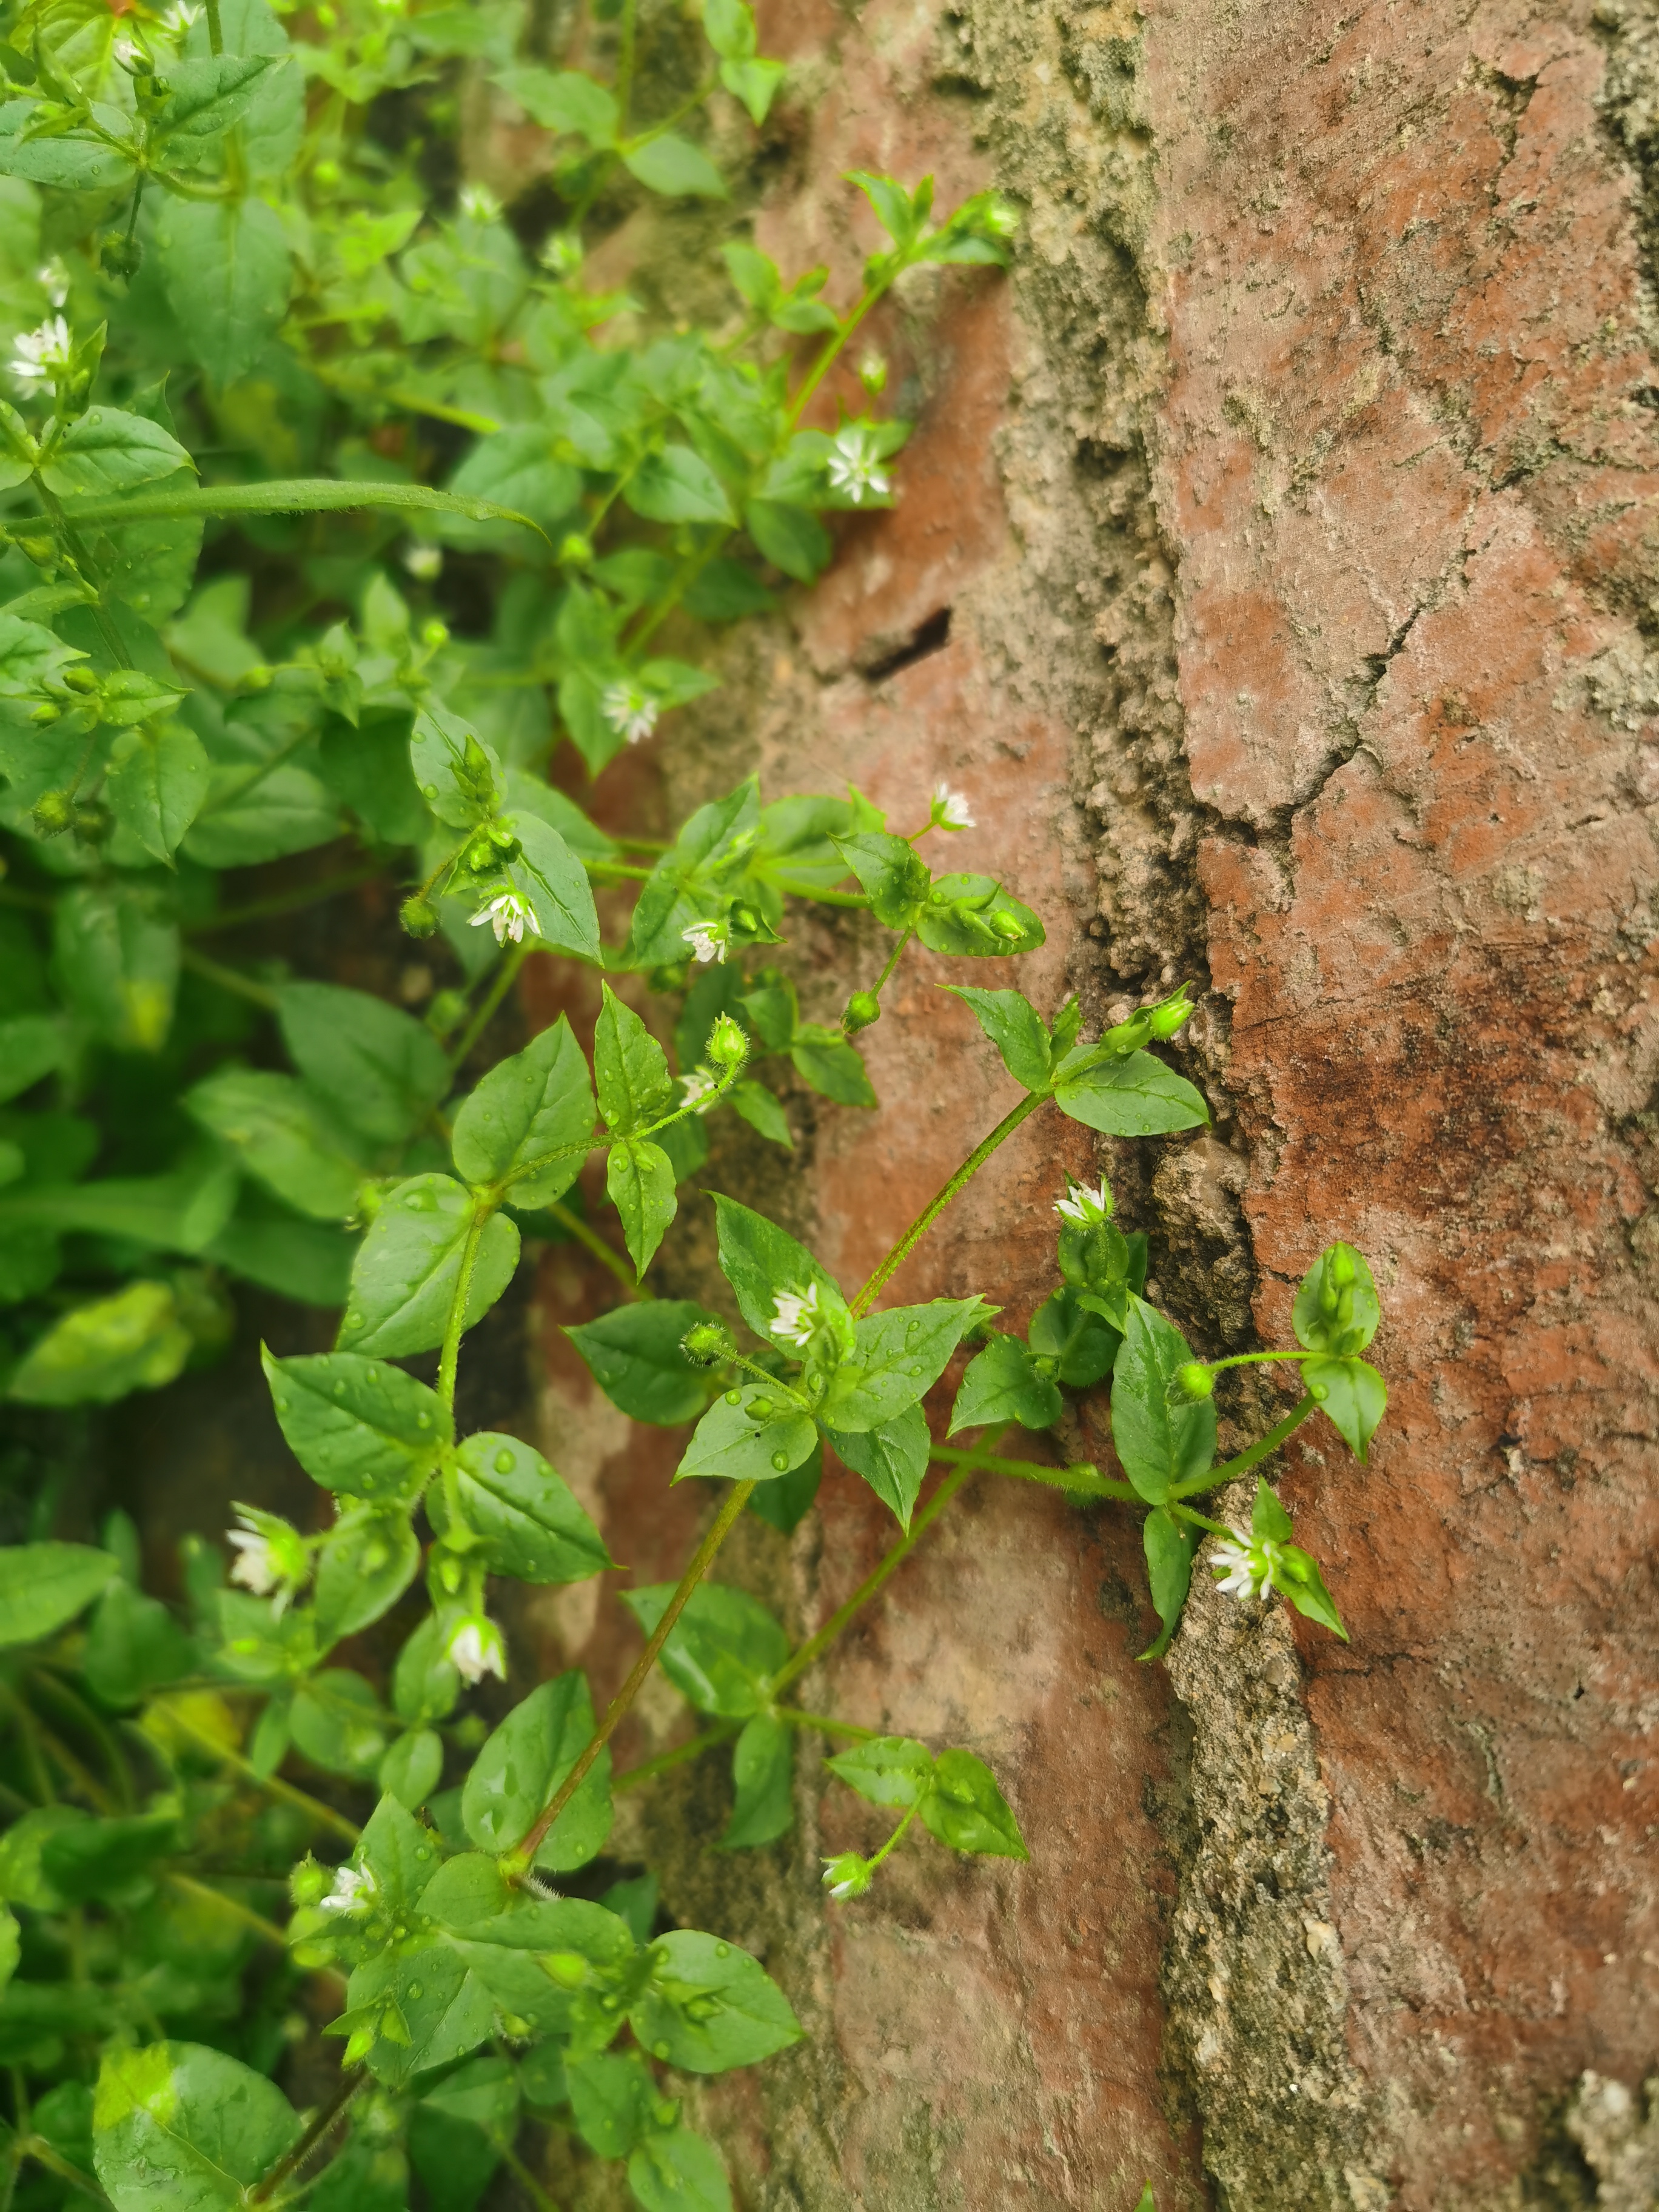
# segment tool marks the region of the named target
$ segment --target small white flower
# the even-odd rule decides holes
[[[718,1082],[711,1069],[699,1066],[682,1079],[682,1106],[702,1112],[718,1089]]]
[[[402,556],[403,564],[408,572],[419,580],[429,581],[440,575],[443,564],[442,549],[434,544],[416,543],[405,547]]]
[[[487,186],[475,183],[463,186],[458,198],[462,213],[473,222],[483,224],[497,221],[502,213],[501,204]]]
[[[127,38],[118,38],[113,41],[112,52],[115,61],[130,70],[147,64],[148,58],[143,48],[135,41]]]
[[[542,933],[534,908],[524,896],[514,890],[499,895],[471,919],[470,926],[481,927],[487,922],[492,927],[497,945],[504,945],[509,937],[514,944],[521,944],[526,927],[535,936]]]
[[[950,830],[964,830],[976,827],[975,818],[971,811],[968,797],[942,783],[935,786],[933,795],[933,819],[934,825]]]
[[[1207,1562],[1218,1576],[1218,1588],[1224,1593],[1240,1599],[1265,1595],[1270,1583],[1273,1562],[1263,1556],[1262,1551],[1237,1530],[1231,1531],[1232,1540],[1217,1542]]]
[[[303,1539],[279,1518],[244,1508],[238,1512],[239,1526],[227,1532],[227,1540],[237,1554],[231,1566],[230,1579],[259,1597],[275,1594],[274,1614],[279,1618],[308,1573],[309,1561]]]
[[[681,933],[683,939],[690,948],[698,964],[707,964],[712,962],[724,962],[726,951],[726,934],[724,923],[717,919],[691,925]]]
[[[501,1631],[495,1624],[482,1615],[465,1618],[452,1632],[447,1649],[447,1656],[469,1686],[475,1686],[485,1674],[494,1674],[498,1680],[506,1680],[505,1650]]]
[[[1060,1217],[1083,1226],[1096,1226],[1109,1218],[1112,1209],[1112,1200],[1103,1178],[1098,1188],[1073,1184],[1068,1195],[1056,1201],[1053,1209]]]
[[[20,335],[13,340],[14,356],[9,364],[9,374],[27,390],[32,391],[53,381],[57,374],[68,367],[73,343],[69,326],[61,314],[49,318],[35,331]]]
[[[652,735],[659,715],[659,702],[641,687],[627,682],[617,682],[609,686],[601,696],[601,714],[615,732],[632,745]]]
[[[822,1879],[832,1899],[838,1902],[866,1893],[871,1887],[873,1870],[870,1863],[855,1853],[848,1851],[823,1859],[824,1870]]]
[[[70,273],[61,258],[55,257],[36,271],[36,281],[46,292],[53,307],[61,308],[67,301],[70,285]]]
[[[377,1893],[378,1885],[369,1868],[346,1864],[337,1868],[331,1893],[319,1900],[319,1909],[326,1912],[351,1912],[366,1911],[371,1908]]]
[[[818,1304],[819,1285],[814,1281],[804,1293],[787,1291],[775,1294],[775,1318],[769,1325],[769,1334],[803,1350],[810,1346],[823,1316]]]
[[[174,0],[174,4],[165,12],[161,19],[162,27],[175,40],[181,40],[199,17],[202,10],[198,6],[188,4],[188,0]]]
[[[265,1536],[249,1526],[227,1531],[227,1540],[239,1553],[230,1568],[230,1579],[257,1595],[267,1595],[277,1588],[283,1577],[273,1547]]]
[[[890,491],[890,480],[880,467],[880,459],[866,430],[857,424],[846,426],[836,438],[826,465],[830,487],[850,499],[854,505],[861,505],[866,496],[884,496]]]

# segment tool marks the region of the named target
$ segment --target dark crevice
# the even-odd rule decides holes
[[[886,680],[893,675],[943,649],[950,640],[952,610],[947,606],[934,612],[918,626],[902,643],[861,669],[866,680],[873,685]]]

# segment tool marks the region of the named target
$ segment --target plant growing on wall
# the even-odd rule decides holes
[[[222,1553],[195,1547],[182,1611],[143,1591],[131,1523],[113,1516],[101,1547],[40,1540],[1,1552],[0,2057],[12,2069],[0,2189],[139,2208],[297,2203],[352,2212],[403,2203],[409,2170],[465,2195],[504,2162],[538,2202],[520,2126],[559,2126],[625,2172],[646,2212],[730,2204],[720,2153],[686,2123],[678,2080],[763,2061],[801,2031],[762,1965],[715,1934],[662,1927],[649,1875],[589,1899],[556,1887],[599,1856],[612,1823],[611,1734],[658,1664],[707,1724],[682,1756],[730,1747],[732,1849],[787,1830],[795,1734],[828,1733],[836,1779],[896,1817],[886,1844],[825,1869],[834,1899],[857,1899],[901,1841],[1023,1859],[1020,1824],[978,1757],[799,1710],[787,1694],[978,1470],[1141,1510],[1158,1653],[1175,1631],[1204,1534],[1224,1587],[1341,1627],[1319,1571],[1264,1482],[1248,1531],[1208,1520],[1192,1502],[1249,1469],[1318,1410],[1363,1460],[1384,1395],[1363,1352],[1379,1318],[1365,1261],[1334,1243],[1302,1286],[1292,1352],[1303,1395],[1258,1443],[1217,1465],[1214,1373],[1145,1298],[1146,1241],[1120,1230],[1107,1184],[1056,1190],[1056,1285],[1022,1338],[997,1330],[994,1283],[908,1308],[879,1304],[890,1275],[1026,1118],[1049,1110],[1115,1137],[1154,1139],[1205,1121],[1202,1097],[1154,1052],[1192,1012],[1183,989],[1086,1042],[1075,1000],[1045,1014],[1015,989],[957,984],[1020,1095],[854,1295],[763,1212],[715,1195],[720,1264],[742,1325],[649,1291],[648,1273],[720,1113],[789,1144],[774,1066],[846,1108],[874,1102],[857,1042],[911,942],[951,960],[1012,959],[1042,943],[1042,923],[994,877],[941,866],[972,796],[939,790],[924,822],[893,826],[861,793],[765,800],[752,779],[694,813],[667,847],[603,832],[546,772],[567,742],[592,775],[714,682],[662,639],[754,614],[830,558],[824,514],[888,503],[908,426],[865,402],[828,429],[805,414],[869,309],[914,266],[1004,262],[1013,213],[988,194],[934,220],[930,185],[856,176],[886,237],[849,303],[730,240],[731,312],[720,328],[658,330],[629,298],[586,289],[587,248],[643,194],[696,204],[726,194],[703,125],[763,124],[781,79],[741,0],[705,0],[697,21],[599,7],[569,67],[524,58],[515,6],[321,5],[289,32],[262,0],[149,9],[33,0],[7,10],[0,52],[0,296],[15,331],[0,424],[0,806],[9,869],[0,891],[0,1278],[11,1400],[64,1410],[155,1389],[222,1346],[239,1279],[341,1312],[332,1352],[265,1361],[277,1421],[334,1516],[313,1534],[247,1502]],[[577,1237],[620,1279],[615,1309],[570,1334],[602,1388],[633,1419],[691,1429],[677,1476],[724,1486],[679,1582],[629,1592],[641,1654],[603,1715],[578,1671],[538,1685],[486,1731],[464,1700],[508,1664],[491,1581],[566,1584],[611,1571],[606,1544],[551,1464],[515,1437],[457,1432],[462,1346],[538,1234]],[[899,1537],[860,1592],[798,1650],[769,1611],[708,1572],[745,1509],[787,1531],[811,1508],[826,1445],[893,1510]],[[426,1014],[225,952],[240,928],[378,879],[396,884],[403,927],[451,967]],[[480,185],[432,191],[462,70],[552,134],[548,191],[506,210]],[[482,1068],[480,1041],[532,951],[642,984],[675,1049],[607,982],[590,1054],[564,1020]],[[805,1021],[779,956],[793,904],[867,910],[890,955],[833,1026]],[[1008,1428],[1042,1431],[1109,1376],[1119,1475],[997,1453]],[[301,2114],[272,2081],[297,1985],[307,1983],[342,2058],[333,2098]],[[428,1602],[383,1681],[337,1652],[418,1587]],[[330,848],[338,865],[260,896],[237,891],[237,871]],[[581,1208],[576,1178],[597,1155],[627,1262]],[[935,1443],[921,1405],[964,1349],[949,1434]],[[292,1778],[292,1755],[361,1797],[361,1821]],[[624,942],[604,941],[595,889],[633,894]],[[456,576],[490,610],[487,629],[440,616]]]

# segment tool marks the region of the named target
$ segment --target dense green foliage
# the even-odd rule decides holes
[[[1058,1193],[1057,1284],[1022,1338],[997,1329],[984,1292],[877,1310],[887,1279],[1004,1138],[1039,1109],[1123,1139],[1198,1127],[1203,1098],[1154,1051],[1192,1012],[1183,991],[1085,1043],[1075,1000],[1047,1019],[1014,988],[959,986],[1020,1096],[855,1297],[762,1212],[715,1197],[720,1264],[742,1325],[649,1291],[647,1274],[727,1111],[772,1144],[793,1141],[768,1061],[848,1111],[875,1103],[856,1042],[907,945],[966,962],[1034,949],[1043,925],[993,876],[934,867],[939,841],[974,824],[957,793],[902,835],[860,793],[764,801],[752,780],[695,812],[667,847],[606,834],[552,781],[568,745],[590,776],[711,685],[696,641],[824,568],[830,513],[888,502],[907,426],[868,404],[830,430],[805,416],[872,303],[918,263],[1000,264],[1015,219],[989,195],[933,222],[930,186],[857,176],[887,240],[845,308],[729,237],[730,314],[719,329],[656,328],[634,301],[585,288],[588,250],[641,200],[725,198],[706,125],[762,125],[781,83],[742,0],[594,8],[580,70],[526,54],[518,6],[345,0],[285,25],[263,0],[112,13],[93,0],[33,0],[5,9],[0,136],[0,309],[17,331],[0,420],[0,1382],[15,1404],[67,1410],[154,1390],[222,1352],[239,1281],[341,1314],[333,1351],[264,1363],[283,1437],[335,1509],[308,1533],[249,1502],[229,1546],[191,1550],[181,1607],[143,1591],[131,1522],[112,1514],[99,1546],[55,1541],[49,1484],[30,1540],[0,1551],[0,2049],[15,2101],[0,2134],[0,2193],[44,2209],[90,2191],[126,2212],[299,2201],[324,2212],[398,2212],[416,2175],[430,2204],[465,2212],[504,2162],[534,2197],[520,2128],[556,2126],[625,2171],[644,2212],[730,2206],[721,2157],[684,2119],[678,2081],[765,2060],[801,2031],[760,1963],[716,1936],[663,1926],[651,1875],[573,1895],[611,1832],[611,1733],[656,1662],[732,1758],[731,1850],[787,1832],[797,1732],[838,1737],[830,1772],[897,1822],[878,1850],[829,1863],[831,1895],[858,1897],[913,1823],[952,1852],[1024,1858],[1020,1824],[980,1758],[795,1710],[785,1695],[975,1471],[1142,1508],[1152,1600],[1168,1643],[1206,1531],[1229,1590],[1288,1601],[1340,1634],[1330,1595],[1265,1482],[1248,1536],[1187,1502],[1251,1467],[1318,1407],[1363,1460],[1384,1397],[1363,1352],[1379,1318],[1365,1261],[1333,1244],[1296,1304],[1302,1400],[1259,1445],[1218,1466],[1213,1372],[1145,1299],[1146,1240],[1121,1231],[1106,1184]],[[570,1584],[612,1569],[605,1541],[554,1467],[513,1435],[456,1432],[459,1350],[538,1236],[577,1237],[620,1279],[615,1309],[569,1334],[604,1391],[633,1419],[690,1430],[677,1476],[729,1486],[682,1580],[626,1593],[644,1648],[604,1717],[579,1672],[538,1684],[488,1729],[463,1698],[508,1664],[489,1582]],[[791,1529],[812,1506],[826,1447],[893,1510],[900,1540],[853,1603],[798,1650],[765,1607],[706,1572],[741,1510]],[[378,877],[397,886],[403,927],[449,965],[424,1014],[234,949],[239,927]],[[834,1026],[805,1021],[776,948],[799,901],[866,908],[892,955]],[[510,210],[448,174],[463,96],[490,86],[552,135],[550,175]],[[486,1066],[478,1042],[532,952],[634,979],[604,995],[590,1053],[565,1019]],[[1011,1425],[1042,1432],[1108,1376],[1121,1475],[994,1454]],[[343,2045],[338,2094],[308,2118],[276,2086],[299,1990]],[[386,1680],[336,1661],[336,1648],[425,1591]],[[936,1444],[921,1402],[966,1352],[949,1427],[978,1443]],[[586,1215],[576,1179],[594,1155],[629,1265]],[[634,890],[626,940],[604,941],[594,887]],[[276,889],[238,890],[236,872],[323,852]]]

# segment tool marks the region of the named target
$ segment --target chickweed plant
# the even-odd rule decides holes
[[[55,1540],[49,1480],[28,1541],[0,1552],[1,2205],[201,2212],[243,2204],[397,2212],[416,2176],[434,2206],[470,2207],[501,2167],[544,2208],[542,2130],[618,2163],[644,2212],[714,2212],[732,2203],[720,2154],[683,2115],[688,2079],[763,2062],[801,2035],[786,1992],[721,1935],[665,1925],[650,1874],[580,1893],[613,1823],[612,1735],[657,1666],[703,1721],[685,1755],[730,1753],[732,1850],[787,1832],[796,1734],[829,1736],[837,1782],[894,1816],[881,1848],[828,1863],[830,1896],[854,1911],[899,1846],[1024,1859],[1016,1815],[979,1757],[799,1710],[789,1693],[975,1474],[1048,1485],[1140,1515],[1160,1654],[1177,1626],[1199,1545],[1227,1591],[1342,1629],[1321,1575],[1265,1481],[1248,1531],[1206,1519],[1194,1502],[1260,1462],[1317,1410],[1363,1461],[1384,1395],[1362,1352],[1379,1321],[1365,1260],[1333,1243],[1301,1287],[1294,1331],[1303,1395],[1258,1443],[1218,1465],[1214,1375],[1145,1297],[1146,1238],[1121,1230],[1107,1184],[1056,1189],[1056,1285],[1022,1337],[995,1328],[994,1284],[907,1308],[881,1303],[890,1277],[1022,1122],[1054,1113],[1115,1137],[1155,1139],[1206,1121],[1201,1095],[1155,1053],[1192,1012],[1184,988],[1085,1042],[1075,1000],[1045,1015],[1016,989],[957,984],[1019,1096],[856,1291],[758,1210],[716,1194],[719,1259],[740,1324],[648,1290],[648,1271],[721,1114],[787,1146],[776,1066],[843,1109],[875,1103],[856,1041],[909,945],[964,963],[1029,952],[1043,926],[994,876],[943,866],[974,796],[941,788],[925,821],[892,826],[861,793],[765,800],[752,780],[692,814],[667,846],[602,830],[547,772],[599,774],[714,681],[684,650],[828,565],[827,514],[889,505],[908,424],[878,411],[879,361],[832,427],[823,384],[882,296],[921,264],[1002,264],[1016,216],[988,194],[935,219],[931,186],[855,174],[886,237],[848,302],[728,236],[729,308],[693,329],[584,281],[592,247],[656,195],[675,221],[715,222],[732,148],[764,124],[782,79],[742,0],[572,12],[559,56],[527,56],[520,0],[325,0],[299,15],[254,0],[8,0],[0,9],[0,328],[9,328],[0,416],[0,1382],[15,1406],[74,1412],[156,1389],[224,1347],[239,1281],[341,1315],[333,1351],[264,1360],[277,1423],[332,1510],[303,1528],[248,1501],[224,1544],[188,1547],[180,1604],[143,1590],[134,1524],[118,1511],[97,1546]],[[576,1237],[618,1278],[615,1307],[569,1333],[603,1390],[633,1419],[690,1429],[676,1479],[713,1486],[706,1531],[678,1583],[626,1592],[641,1646],[602,1714],[580,1671],[539,1683],[489,1729],[466,1698],[509,1668],[497,1589],[607,1575],[608,1547],[552,1464],[514,1435],[457,1432],[456,1380],[466,1337],[512,1280],[525,1236]],[[745,1510],[787,1532],[811,1509],[826,1447],[892,1510],[897,1539],[864,1585],[805,1644],[710,1570]],[[447,975],[424,1013],[260,957],[247,931],[381,879]],[[865,909],[891,954],[833,1026],[805,1021],[777,953],[794,906]],[[654,1026],[607,984],[589,1053],[564,1019],[483,1067],[480,1041],[532,954],[623,975]],[[546,132],[547,172],[510,207],[454,177],[460,119],[482,100]],[[1109,1380],[1117,1471],[998,1453]],[[339,2043],[336,2084],[301,2111],[273,2080],[306,2014]],[[413,1626],[378,1680],[337,1650],[399,1606]],[[577,1178],[601,1154],[611,1233],[587,1218]],[[945,1443],[922,1404],[965,1350]],[[623,942],[603,942],[594,889],[633,899]],[[313,854],[270,887],[238,873]]]

